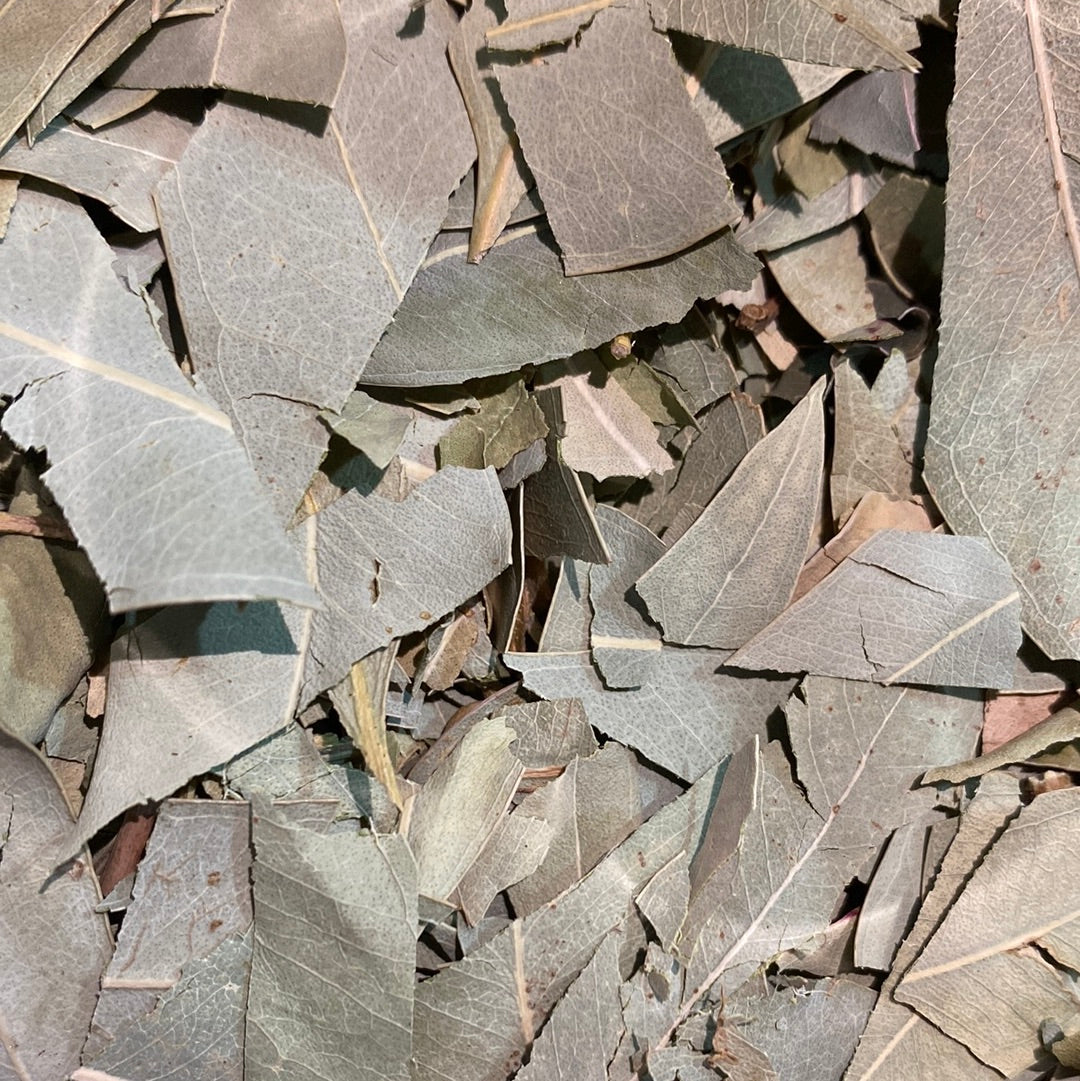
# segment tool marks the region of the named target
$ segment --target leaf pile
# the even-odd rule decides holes
[[[703,1081],[1061,1078],[1080,1070],[1080,801],[1075,662],[1080,659],[1080,507],[1076,378],[1080,260],[1075,37],[1058,2],[961,0],[958,13],[925,0],[627,2],[338,0],[268,5],[246,0],[16,0],[0,7],[0,397],[0,1075],[25,1081],[337,1079]]]

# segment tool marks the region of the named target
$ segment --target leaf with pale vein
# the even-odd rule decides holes
[[[121,121],[100,132],[90,133],[72,121],[56,120],[48,126],[31,149],[16,143],[0,157],[0,169],[31,175],[99,200],[134,229],[143,232],[158,230],[158,219],[152,196],[160,180],[171,171],[182,154],[195,127],[184,119],[168,113],[154,111]]]
[[[38,103],[26,122],[26,136],[31,145],[51,121],[64,110],[81,94],[144,33],[148,31],[155,21],[168,13],[178,0],[134,0],[125,4],[87,41]]]
[[[68,851],[92,836],[125,808],[171,795],[188,780],[226,762],[290,723],[296,707],[300,678],[310,632],[311,611],[261,602],[241,609],[229,604],[168,608],[154,615],[114,641],[110,665],[107,715],[91,781]]]
[[[408,838],[417,866],[417,888],[422,895],[438,900],[448,900],[487,842],[505,814],[523,772],[523,766],[508,748],[516,736],[499,718],[489,718],[476,724],[417,794],[409,819]]]
[[[207,600],[277,597],[303,604],[318,603],[297,559],[274,520],[224,416],[188,384],[168,354],[141,301],[121,284],[112,269],[113,253],[78,205],[23,186],[0,255],[0,390],[18,399],[4,413],[3,428],[20,445],[47,448],[52,464],[43,476],[104,583],[114,612],[162,604]]]
[[[514,122],[525,158],[536,180],[567,274],[595,273],[653,261],[683,250],[740,218],[722,162],[710,144],[703,124],[691,105],[667,41],[655,33],[643,6],[599,10],[579,38],[541,64],[495,65],[495,71]]]
[[[191,960],[174,986],[161,995],[152,1013],[129,1024],[100,1052],[84,1058],[85,1067],[71,1074],[72,1081],[101,1081],[103,1074],[121,1078],[141,1078],[147,1081],[201,1081],[203,1074],[195,1072],[212,1065],[215,1081],[243,1081],[243,1035],[252,947],[250,924],[246,934],[230,936],[207,956]]]
[[[484,45],[484,33],[496,25],[497,16],[492,3],[479,0],[465,12],[448,41],[448,55],[468,113],[477,150],[475,185],[476,192],[470,232],[468,257],[470,262],[479,262],[508,223],[532,182],[526,166]]]
[[[415,866],[404,837],[345,833],[321,834],[292,825],[286,816],[271,806],[262,806],[253,815],[253,892],[255,936],[246,1026],[244,1078],[259,1081],[284,1075],[297,1081],[405,1081],[409,1080],[410,1032],[413,1010],[417,912]]]
[[[224,100],[209,112],[182,160],[157,193],[163,233],[196,370],[221,406],[233,415],[256,470],[269,487],[282,521],[289,521],[326,449],[327,433],[316,417],[319,409],[341,409],[411,281],[445,213],[449,196],[472,160],[473,147],[464,110],[443,53],[454,17],[440,4],[427,12],[420,35],[398,37],[402,4],[373,9],[351,2],[343,12],[350,49],[342,90],[326,130],[319,137],[303,126],[295,110],[263,115]],[[408,95],[409,122],[402,122],[400,102]]]
[[[53,4],[39,0],[9,0],[0,11],[0,38],[4,43],[5,62],[0,68],[0,146],[4,146],[69,61],[92,35],[97,28],[120,4],[122,0],[79,0],[66,6],[63,18],[58,18]]]
[[[935,878],[933,887],[920,909],[916,922],[894,959],[893,965],[845,1076],[847,1081],[906,1081],[934,1073],[964,1081],[994,1081],[1001,1076],[979,1061],[961,1044],[953,1040],[913,1010],[893,999],[893,990],[963,888],[974,866],[981,862],[984,852],[1020,805],[1017,779],[998,773],[981,779],[977,794],[963,811],[959,828]]]
[[[637,689],[608,690],[593,666],[588,652],[505,653],[504,662],[522,674],[525,687],[548,699],[572,697],[580,698],[591,723],[605,734],[636,749],[663,768],[690,782],[761,729],[768,714],[785,699],[794,681],[743,678],[719,667],[726,663],[726,652],[664,647],[647,684]]]
[[[902,682],[964,687],[1010,687],[1013,678],[1016,652],[1020,645],[1019,598],[1007,565],[983,539],[882,529],[865,542],[828,575],[730,658],[728,665],[755,670],[798,671],[885,683]]]
[[[450,233],[440,237],[364,371],[364,383],[399,386],[451,383],[502,373],[594,348],[629,330],[681,319],[698,297],[715,295],[726,288],[745,288],[757,272],[758,263],[725,234],[681,254],[651,265],[572,278],[565,277],[551,236],[527,225],[496,242],[479,267],[465,263],[466,247]]]
[[[779,615],[791,597],[816,519],[824,457],[823,380],[778,427],[748,453],[698,519],[637,582],[636,590],[663,628],[665,641],[694,645],[737,648]]]
[[[1025,630],[1051,658],[1080,657],[1080,579],[1075,524],[1080,508],[1080,475],[1071,464],[1080,449],[1080,430],[1074,422],[1078,399],[1074,368],[1080,330],[1074,299],[1080,287],[1080,230],[1075,206],[1080,195],[1080,165],[1061,153],[1061,100],[1075,94],[1076,36],[1052,31],[1056,8],[1033,0],[1015,0],[1001,5],[970,5],[960,13],[955,97],[949,112],[949,173],[940,336],[926,453],[925,480],[953,531],[987,535],[994,550],[1009,561],[1020,589]],[[992,119],[995,137],[985,138]],[[1070,88],[1062,96],[1058,79]]]
[[[1077,1009],[1069,971],[1080,967],[1080,911],[1074,886],[1080,873],[1080,849],[1074,844],[1080,807],[1080,790],[1073,788],[1044,793],[1024,809],[992,847],[919,956],[896,988],[896,999],[911,1006],[948,1035],[966,1045],[978,1057],[1008,1077],[1026,1068],[1039,1041],[1039,1026],[1045,1018],[1067,1017]],[[1039,889],[1024,888],[1022,905],[1016,902],[1018,884],[1039,883]],[[988,986],[1000,989],[998,994],[986,995]],[[1033,943],[1040,952],[1022,950]]]
[[[268,7],[257,0],[231,0],[210,18],[192,18],[162,23],[138,42],[110,73],[110,81],[121,87],[218,87],[266,98],[284,99],[332,107],[337,101],[346,62],[347,41],[338,4],[331,0],[282,0]]]
[[[4,900],[0,908],[0,972],[0,1075],[20,1081],[50,1081],[67,1076],[77,1066],[98,993],[100,979],[112,948],[107,918],[93,911],[100,896],[87,852],[83,852],[78,874],[53,874],[70,852],[66,844],[72,813],[44,757],[28,745],[0,730],[0,887]]]
[[[320,512],[315,519],[318,575],[325,606],[313,621],[310,652],[305,666],[302,703],[343,679],[355,661],[397,638],[430,625],[487,585],[510,562],[512,531],[507,505],[493,468],[474,470],[448,466],[417,486],[399,503],[374,493],[366,496],[352,490]]]
[[[640,824],[642,807],[633,753],[612,740],[591,757],[575,759],[567,765],[560,776],[524,798],[514,815],[526,815],[548,823],[553,831],[546,856],[536,870],[510,888],[509,897],[515,914],[522,916],[530,914],[576,883]]]
[[[690,791],[657,813],[553,905],[545,906],[525,920],[514,921],[509,928],[416,988],[413,1081],[439,1081],[448,1077],[485,1081],[502,1081],[518,1064],[550,1012],[609,932],[625,922],[635,893],[678,852],[694,848],[715,786],[715,771],[708,771]]]
[[[582,1081],[607,1081],[607,1068],[623,1030],[621,1005],[618,936],[612,933],[603,940],[593,958],[571,985],[562,999],[556,1006],[548,1023],[533,1047],[529,1062],[517,1075],[518,1081],[561,1081],[569,1077]]]
[[[862,68],[917,68],[917,63],[906,52],[920,43],[913,22],[889,4],[875,3],[871,0],[841,0],[827,5],[815,0],[752,0],[735,6],[720,0],[649,0],[649,9],[658,30],[674,30],[782,58],[839,67]]]
[[[910,789],[926,763],[946,747],[973,746],[980,728],[980,703],[974,696],[951,695],[908,688],[893,689],[811,677],[803,685],[806,704],[793,697],[787,705],[789,735],[802,789],[792,783],[789,766],[777,743],[761,749],[756,738],[738,752],[729,767],[716,809],[739,808],[736,820],[723,828],[738,843],[718,846],[717,855],[730,851],[693,896],[684,933],[696,923],[702,928],[696,939],[686,932],[682,949],[688,957],[687,996],[677,1021],[682,1021],[715,983],[731,992],[762,962],[826,929],[850,879],[873,859],[886,832],[925,815],[935,803],[933,793]],[[728,777],[740,790],[728,791]]]
[[[607,686],[614,688],[637,687],[647,682],[661,651],[660,632],[645,615],[644,605],[634,589],[634,583],[665,551],[665,545],[646,528],[616,509],[600,504],[596,509],[596,516],[612,556],[612,563],[596,565],[590,572],[590,602],[593,613],[590,629],[590,643],[593,659]]]

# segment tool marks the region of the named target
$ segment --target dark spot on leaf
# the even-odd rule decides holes
[[[1037,557],[1030,562],[1028,570],[1032,573],[1038,573],[1041,569],[1042,566],[1041,562]]]
[[[214,932],[218,930],[222,925],[223,921],[219,919],[214,919],[210,921],[209,928],[210,932]]]
[[[834,18],[837,22],[841,23],[845,23],[847,20],[847,16],[840,12],[834,12]]]
[[[220,884],[221,878],[221,872],[217,871],[212,871],[207,876],[207,885],[212,886],[216,886]]]

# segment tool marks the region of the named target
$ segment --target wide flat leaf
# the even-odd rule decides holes
[[[635,748],[663,768],[690,782],[701,776],[708,768],[743,744],[752,733],[761,729],[768,714],[785,698],[793,683],[786,680],[747,679],[720,668],[728,655],[719,651],[663,648],[647,683],[638,689],[607,690],[587,652],[505,653],[504,662],[522,674],[525,687],[548,699],[579,697],[592,724],[605,734]]]
[[[463,416],[439,442],[440,463],[460,465],[481,469],[489,465],[502,470],[515,455],[546,435],[548,430],[542,410],[520,379],[510,381],[500,380],[490,393],[480,397],[480,410],[476,413]]]
[[[674,379],[693,412],[697,414],[718,399],[739,389],[739,381],[729,355],[722,349],[716,324],[711,322],[695,306],[680,323],[667,326],[661,333],[659,347],[648,361],[653,369]]]
[[[791,606],[726,662],[732,666],[755,670],[800,671],[887,683],[900,682],[955,686],[1006,688],[1012,684],[1016,652],[1020,645],[1019,598],[1007,565],[981,538],[881,530],[848,556],[835,570]]]
[[[105,584],[113,612],[187,601],[276,597],[304,604],[317,603],[298,560],[272,516],[225,416],[189,385],[166,350],[142,302],[120,283],[112,268],[113,254],[80,206],[23,186],[0,256],[0,390],[19,399],[4,413],[4,430],[21,446],[46,447],[53,465],[43,476]]]
[[[648,415],[604,368],[594,354],[586,353],[568,363],[569,372],[554,381],[560,395],[562,425],[557,433],[560,460],[575,471],[589,474],[599,481],[616,475],[641,477],[670,470],[675,465],[669,454],[659,444],[657,431]]]
[[[658,30],[672,29],[723,43],[792,60],[855,68],[892,68],[916,66],[906,51],[919,43],[914,25],[890,4],[876,4],[869,0],[846,0],[828,5],[812,0],[786,0],[780,3],[756,0],[734,6],[719,0],[648,0],[650,13]]]
[[[627,330],[681,319],[698,297],[715,295],[726,288],[745,288],[758,270],[756,261],[724,234],[687,252],[652,265],[573,278],[565,277],[551,236],[526,225],[495,244],[478,267],[465,263],[466,247],[450,233],[439,239],[363,373],[364,383],[399,386],[451,383],[511,371],[599,346]]]
[[[683,250],[739,219],[722,161],[710,145],[703,124],[692,108],[667,41],[655,33],[644,9],[631,7],[601,9],[577,41],[540,64],[495,65],[495,71],[515,124],[524,156],[536,180],[567,274],[594,273],[656,260]],[[654,124],[657,115],[665,117],[663,127]]]
[[[379,495],[349,492],[317,515],[316,563],[325,607],[314,620],[302,696],[304,702],[343,679],[355,661],[395,639],[433,623],[487,585],[510,562],[512,530],[506,502],[493,469],[477,470],[450,467],[438,471],[399,503]]]
[[[604,939],[593,958],[570,987],[553,1011],[550,1021],[534,1045],[529,1063],[517,1074],[518,1081],[561,1081],[568,1077],[586,1081],[605,1081],[607,1068],[623,1030],[620,988],[618,936],[613,932]]]
[[[863,496],[871,491],[906,499],[912,493],[912,465],[905,457],[889,416],[879,409],[862,378],[848,361],[837,366],[834,372],[835,440],[830,477],[831,506],[834,520],[843,521]]]
[[[176,1081],[201,1081],[204,1069],[212,1069],[215,1081],[244,1081],[243,1035],[252,946],[250,925],[245,935],[232,935],[205,957],[191,960],[175,985],[159,997],[154,1011],[124,1027],[104,1051],[84,1058],[85,1066],[71,1075],[73,1081],[99,1081],[102,1075]]]
[[[326,448],[327,432],[315,416],[320,408],[340,411],[416,271],[444,215],[448,199],[473,157],[466,115],[443,53],[454,20],[444,5],[428,10],[420,35],[398,37],[408,4],[395,2],[375,9],[354,1],[343,10],[350,51],[341,94],[327,128],[318,136],[302,126],[303,117],[261,114],[224,100],[210,111],[179,164],[157,193],[163,233],[196,369],[221,406],[233,416],[256,470],[274,494],[274,503],[283,521],[290,520]],[[402,123],[400,103],[406,93],[412,103],[409,123]]]
[[[0,981],[0,1076],[25,1081],[56,1081],[76,1068],[96,1001],[99,982],[112,947],[107,918],[93,910],[100,896],[87,853],[60,874],[53,874],[70,852],[65,843],[71,826],[71,811],[44,758],[28,745],[0,730],[0,861],[0,968],[5,976]]]
[[[1072,463],[1080,448],[1073,366],[1080,335],[1080,320],[1070,299],[1080,287],[1080,234],[1076,222],[1080,164],[1062,153],[1061,112],[1076,91],[1076,34],[1051,31],[1057,6],[1012,0],[1004,5],[969,5],[960,16],[957,55],[957,93],[949,112],[950,169],[940,338],[926,454],[926,481],[953,531],[987,535],[994,550],[1009,561],[1021,592],[1025,630],[1051,658],[1080,657],[1080,579],[1074,523],[1080,510],[1080,477]],[[990,61],[998,74],[984,87],[981,77]],[[996,137],[984,138],[992,117]]]
[[[525,916],[536,910],[576,883],[641,823],[642,802],[637,782],[636,759],[628,749],[612,740],[595,754],[569,762],[560,776],[524,798],[514,816],[525,815],[548,823],[553,831],[546,856],[534,872],[510,888],[509,895],[515,915]]]
[[[686,996],[678,1021],[683,1020],[719,979],[728,992],[739,985],[760,963],[826,929],[850,879],[873,860],[884,834],[902,823],[923,818],[934,805],[933,794],[911,790],[921,764],[945,747],[973,746],[978,730],[980,703],[972,696],[953,696],[908,688],[865,687],[851,682],[810,677],[804,683],[805,706],[794,697],[787,706],[789,734],[801,788],[792,783],[790,767],[775,743],[761,750],[756,739],[739,751],[729,766],[709,831],[719,830],[729,839],[714,850],[722,859],[716,866],[693,868],[691,901],[681,949],[688,959]]]
[[[166,800],[159,810],[144,858],[140,861],[132,895],[112,958],[104,974],[93,1023],[94,1051],[83,1060],[102,1070],[125,1068],[135,1077],[155,1069],[159,1076],[182,1065],[198,1046],[170,1049],[165,1038],[158,1047],[146,1028],[166,1028],[178,1021],[150,1017],[156,1009],[171,1013],[160,999],[208,962],[219,948],[239,944],[251,925],[249,809],[242,802]],[[233,1070],[239,1070],[243,1027],[240,1001],[231,1001],[231,1010],[204,1011],[226,1026],[222,1038],[230,1034],[234,1043]],[[235,957],[238,990],[246,986],[250,943],[245,956]],[[215,959],[214,967],[223,964],[225,956]],[[138,1046],[140,1036],[151,1046]]]
[[[1077,1010],[1070,973],[1080,962],[1080,918],[1073,886],[1080,871],[1080,852],[1074,842],[1080,806],[1080,791],[1074,788],[1044,793],[1026,807],[993,846],[916,961],[897,986],[896,998],[912,1007],[991,1066],[1009,1076],[1030,1066],[1041,1026],[1046,1018],[1068,1017]],[[1042,954],[1021,948],[1029,943],[1038,947]],[[987,995],[990,986],[999,993]]]
[[[267,7],[255,0],[230,0],[212,18],[192,18],[162,23],[136,45],[110,74],[111,80],[120,87],[218,87],[263,97],[291,100],[330,107],[335,105],[346,60],[346,37],[342,27],[342,16],[334,0],[286,0]]]
[[[423,896],[445,901],[449,899],[506,812],[525,768],[509,749],[516,735],[499,718],[487,718],[472,728],[445,762],[441,764],[417,795],[409,818],[408,839],[417,867],[417,888]]]
[[[0,168],[37,177],[99,200],[135,229],[144,232],[156,230],[159,222],[152,197],[157,184],[176,165],[195,128],[187,120],[168,113],[155,111],[143,113],[115,124],[100,132],[88,132],[72,121],[56,120],[40,134],[32,149],[16,143],[0,157]]]
[[[122,0],[77,0],[66,7],[62,18],[57,18],[56,6],[48,0],[14,0],[0,9],[0,38],[4,43],[5,62],[0,69],[0,146],[4,146],[68,62]]]
[[[817,514],[824,457],[823,380],[772,433],[750,450],[697,520],[637,582],[636,589],[648,607],[650,615],[662,625],[666,642],[734,648],[743,645],[782,611],[792,595]]]
[[[280,1076],[323,1081],[408,1081],[413,1005],[417,905],[415,867],[404,837],[347,833],[325,834],[294,825],[282,810],[264,805],[253,814],[253,889],[255,936],[246,1030],[244,1077],[249,1081],[266,1081]]]
[[[656,872],[681,850],[695,847],[716,781],[715,771],[708,771],[691,791],[658,812],[566,894],[524,920],[517,920],[489,941],[416,988],[413,1081],[468,1077],[471,1081],[500,1081],[515,1070],[550,1012],[611,930],[623,924],[631,910],[632,898]]]
[[[110,668],[107,714],[93,774],[71,846],[91,836],[127,807],[170,795],[191,778],[226,762],[289,723],[296,708],[303,658],[310,635],[311,612],[262,602],[239,610],[232,604],[178,607],[159,612],[114,642]]]

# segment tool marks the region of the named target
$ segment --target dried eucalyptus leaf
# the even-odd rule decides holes
[[[18,398],[3,415],[4,430],[20,445],[48,448],[52,465],[43,476],[103,581],[114,612],[162,604],[209,600],[276,597],[304,604],[318,603],[295,554],[274,520],[233,435],[228,418],[189,385],[165,349],[142,302],[121,284],[112,269],[113,254],[80,206],[24,186],[0,252],[0,390]]]
[[[699,518],[639,580],[635,588],[663,629],[666,642],[733,648],[743,645],[782,611],[792,594],[816,518],[824,459],[823,380],[774,431],[750,450]]]
[[[882,530],[873,535],[821,582],[793,604],[726,662],[732,666],[756,670],[799,671],[886,683],[901,682],[964,687],[1010,687],[1013,677],[1016,652],[1020,645],[1019,596],[1007,565],[981,538]]]
[[[536,180],[567,274],[590,274],[653,261],[681,251],[739,219],[723,163],[710,144],[702,122],[692,108],[667,41],[655,33],[643,7],[607,8],[597,11],[586,30],[562,52],[547,57],[544,63],[493,66],[515,124],[524,155]],[[657,115],[664,116],[663,128],[654,124]]]
[[[551,236],[526,225],[495,244],[478,267],[465,262],[466,247],[451,233],[437,239],[425,264],[364,371],[364,383],[397,386],[454,383],[515,370],[597,347],[629,329],[680,320],[699,296],[712,296],[729,287],[745,287],[757,271],[757,262],[725,234],[681,254],[651,265],[573,278],[565,277]]]

